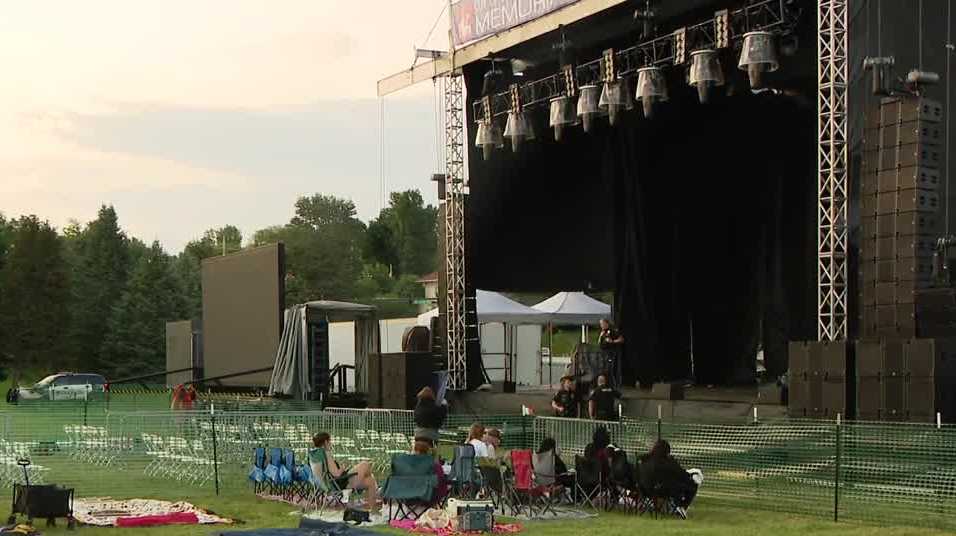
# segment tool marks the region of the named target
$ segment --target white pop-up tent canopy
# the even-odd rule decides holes
[[[479,323],[533,324],[546,325],[549,320],[548,315],[539,310],[526,306],[499,293],[491,291],[476,290],[476,307]],[[438,316],[437,308],[417,316],[417,324],[425,326],[429,326],[431,318]]]
[[[539,326],[549,323],[547,315],[494,291],[476,290],[476,305],[481,341],[481,353],[483,362],[490,379],[497,379],[493,375],[500,379],[530,384],[541,379],[538,367],[541,332]],[[429,326],[432,318],[438,316],[438,308],[417,316],[417,324]],[[502,357],[505,361],[504,367],[498,366]]]
[[[602,318],[609,318],[611,314],[611,306],[591,297],[582,292],[561,292],[531,307],[546,314],[549,322],[556,325],[597,325]]]

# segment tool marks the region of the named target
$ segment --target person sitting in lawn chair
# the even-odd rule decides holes
[[[703,480],[702,472],[697,469],[687,470],[683,469],[678,461],[670,455],[670,444],[664,440],[658,440],[650,451],[642,457],[639,469],[639,483],[642,493],[656,501],[666,501],[666,504],[655,503],[655,508],[666,513],[673,513],[683,518],[687,517],[687,510],[697,493],[699,486]]]
[[[331,478],[338,489],[365,490],[367,494],[367,504],[370,510],[379,510],[381,506],[378,497],[378,484],[372,472],[370,462],[363,461],[350,468],[341,467],[332,454],[332,438],[328,432],[320,432],[313,437],[314,446],[318,449],[323,449],[326,454],[327,466],[325,470]]]

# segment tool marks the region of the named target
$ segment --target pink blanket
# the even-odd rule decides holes
[[[475,534],[479,532],[454,531],[449,527],[441,529],[433,529],[422,527],[415,527],[415,520],[393,520],[390,524],[391,527],[421,534],[433,534],[437,536],[452,536],[458,534]],[[522,528],[521,524],[508,524],[496,523],[494,527],[493,533],[498,534],[511,534],[521,532]]]
[[[120,517],[116,519],[116,527],[141,527],[180,524],[198,524],[199,520],[197,514],[190,512],[177,512],[164,514],[129,517]]]

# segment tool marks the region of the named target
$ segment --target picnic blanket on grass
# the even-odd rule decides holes
[[[76,498],[73,505],[74,516],[79,523],[97,526],[138,526],[191,523],[206,524],[233,524],[232,520],[204,510],[184,501],[176,502],[148,499],[114,499],[110,497]]]
[[[435,529],[417,526],[415,520],[393,520],[390,524],[391,527],[408,531],[408,532],[420,534],[432,534],[438,536],[450,536],[460,534],[470,534],[469,532],[459,531],[450,527]],[[496,522],[492,532],[496,534],[514,534],[522,531],[522,526],[519,524],[505,524]]]

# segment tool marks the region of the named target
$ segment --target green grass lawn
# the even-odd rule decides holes
[[[565,521],[542,521],[527,523],[522,534],[547,536],[620,535],[642,534],[661,535],[696,535],[731,536],[764,535],[782,536],[808,534],[874,535],[878,536],[947,534],[937,530],[902,527],[882,527],[829,521],[787,514],[748,511],[721,507],[702,500],[692,508],[690,518],[686,521],[670,518],[657,519],[617,513],[603,513],[596,519]],[[234,492],[218,498],[211,493],[191,494],[181,498],[226,516],[241,520],[235,527],[225,530],[294,527],[299,523],[299,515],[289,515],[297,510],[290,505],[254,498],[251,492]],[[144,529],[129,529],[82,527],[78,534],[92,536],[103,535],[145,534],[151,536],[213,534],[222,527],[196,526],[176,526]],[[40,522],[44,534],[71,534],[62,526],[44,530]],[[398,534],[402,532],[392,529],[380,529],[385,533]]]

